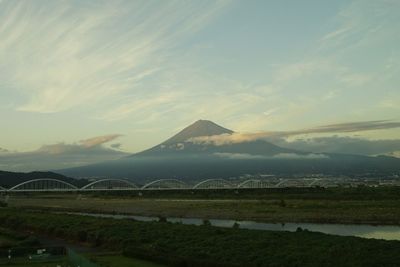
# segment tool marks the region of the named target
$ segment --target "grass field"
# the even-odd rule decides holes
[[[28,259],[24,258],[16,258],[11,260],[3,259],[0,260],[0,266],[9,267],[53,267],[60,266],[64,267],[68,266],[67,259],[65,258],[61,258],[56,260],[52,260],[36,262],[29,261]]]
[[[0,248],[5,247],[7,247],[13,245],[15,242],[16,241],[8,237],[1,235],[1,232],[0,234]]]
[[[101,267],[158,267],[162,267],[166,265],[164,265],[153,263],[149,261],[142,260],[133,258],[129,258],[118,254],[89,254],[85,255],[87,259]],[[6,258],[0,258],[0,266],[33,267],[40,267],[71,266],[68,262],[67,257],[61,257],[54,259],[35,261],[29,260],[24,257],[20,257],[16,258],[12,258],[10,261]],[[1,236],[0,240],[3,239]]]
[[[125,257],[121,255],[89,255],[88,258],[93,262],[103,267],[162,267],[166,265],[164,265],[153,263],[148,261]]]
[[[359,223],[400,225],[400,197],[384,197],[372,196],[368,198],[350,197],[348,196],[341,200],[317,195],[313,197],[309,195],[295,195],[283,193],[272,195],[268,198],[260,199],[238,199],[216,198],[212,199],[156,198],[135,198],[110,196],[101,198],[92,196],[62,195],[45,196],[41,195],[33,196],[25,196],[15,195],[10,198],[9,207],[63,210],[110,213],[117,213],[150,216],[209,218],[262,221],[266,222],[304,222],[327,223]]]

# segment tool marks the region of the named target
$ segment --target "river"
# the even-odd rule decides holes
[[[284,231],[295,231],[300,228],[315,232],[320,232],[328,234],[346,236],[355,236],[365,238],[370,238],[390,240],[400,240],[400,226],[377,225],[377,226],[372,225],[350,224],[329,224],[307,223],[266,223],[251,221],[240,221],[221,219],[210,219],[209,221],[213,226],[222,227],[232,227],[235,222],[238,223],[240,228],[259,230]],[[68,212],[70,214],[117,219],[133,219],[139,221],[157,221],[158,217],[127,215],[101,214],[92,213]],[[199,225],[203,224],[203,220],[196,218],[176,218],[172,217],[167,219],[168,222],[176,223],[177,222],[184,224]]]

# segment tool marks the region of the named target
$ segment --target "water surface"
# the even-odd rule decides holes
[[[376,226],[370,225],[346,224],[329,224],[307,223],[266,223],[251,221],[239,221],[223,219],[209,219],[211,225],[219,227],[231,227],[236,223],[238,223],[240,228],[247,229],[281,231],[288,231],[295,232],[299,227],[310,231],[343,236],[354,236],[366,238],[370,238],[390,240],[400,240],[400,226],[394,226],[380,225]],[[139,221],[158,221],[158,217],[145,216],[125,215],[101,214],[73,212],[68,212],[71,214],[118,219],[133,219]],[[175,223],[178,222],[183,224],[196,225],[203,225],[203,219],[193,218],[181,218],[169,217],[166,221]]]

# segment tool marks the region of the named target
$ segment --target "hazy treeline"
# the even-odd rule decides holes
[[[298,187],[276,188],[259,188],[239,189],[235,190],[229,189],[215,189],[193,190],[161,190],[147,191],[143,190],[139,192],[126,191],[92,192],[82,193],[88,195],[101,198],[113,198],[117,197],[132,198],[147,198],[186,199],[247,199],[256,200],[294,199],[336,200],[398,200],[400,197],[400,186],[383,186],[377,187],[359,186],[357,187],[333,187],[329,188],[319,187]]]
[[[34,172],[25,173],[19,172],[14,172],[0,171],[0,186],[5,188],[9,188],[23,182],[35,179],[47,178],[50,179],[56,179],[70,183],[76,186],[80,187],[89,183],[87,179],[78,179],[70,178],[60,174],[52,172],[38,172],[40,171]]]

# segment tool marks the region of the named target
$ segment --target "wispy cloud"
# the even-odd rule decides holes
[[[370,140],[357,137],[339,136],[329,136],[327,137],[299,138],[290,141],[285,138],[274,138],[272,141],[277,145],[287,148],[304,151],[312,151],[316,153],[341,153],[350,154],[373,155],[390,155],[397,156],[397,152],[400,151],[400,139],[384,140]]]
[[[61,143],[46,145],[44,145],[35,151],[29,152],[23,152],[28,153],[59,154],[68,153],[72,152],[77,153],[85,151],[95,150],[99,149],[100,150],[105,149],[103,145],[112,141],[121,136],[123,136],[119,134],[112,134],[110,135],[106,135],[94,137],[87,139],[79,141],[79,143],[75,143],[69,144]]]
[[[224,158],[240,160],[245,160],[264,159],[271,158],[266,156],[260,155],[255,155],[244,153],[214,153],[214,155],[219,157]]]
[[[400,127],[400,122],[382,120],[378,121],[353,122],[336,124],[327,125],[306,129],[291,131],[266,132],[250,133],[237,133],[197,137],[189,139],[188,142],[200,144],[225,145],[235,143],[249,142],[257,140],[265,140],[273,138],[310,134],[333,133],[343,133],[358,132],[374,130],[391,129]]]
[[[167,2],[151,1],[89,2],[76,3],[60,1],[52,2],[6,1],[0,12],[0,85],[3,90],[17,90],[25,98],[17,103],[15,109],[22,111],[48,113],[57,112],[77,107],[93,108],[104,100],[109,104],[113,97],[120,97],[125,94],[134,94],[136,86],[143,80],[154,74],[179,40],[203,28],[221,10],[227,5],[228,1],[187,2],[171,1]]]
[[[117,134],[113,134],[111,135],[107,135],[90,138],[85,140],[81,140],[80,142],[84,147],[89,148],[96,146],[101,145],[108,142],[112,141],[121,136],[122,135]]]
[[[224,158],[240,160],[255,160],[260,159],[258,160],[265,159],[328,159],[329,157],[330,156],[324,154],[306,153],[299,154],[293,153],[280,153],[276,155],[272,156],[254,155],[249,154],[245,153],[214,153],[214,155]]]
[[[400,3],[397,1],[390,1],[356,0],[351,2],[344,8],[339,13],[335,19],[338,26],[332,31],[323,36],[320,41],[323,49],[326,48],[339,47],[343,48],[343,46],[350,48],[359,47],[364,45],[372,40],[377,40],[382,37],[387,38],[387,37],[392,38],[395,36],[389,36],[390,34],[399,31],[393,26],[393,22],[396,23],[398,18],[398,11],[400,8]]]
[[[398,47],[400,31],[398,16],[400,8],[400,1],[395,1],[354,0],[342,5],[342,10],[327,23],[331,29],[316,40],[314,44],[309,45],[307,52],[299,56],[297,60],[275,63],[270,80],[266,83],[266,87],[277,89],[272,94],[275,100],[272,104],[266,103],[271,108],[281,108],[279,113],[272,118],[265,118],[252,114],[255,119],[253,124],[257,123],[266,127],[270,125],[282,127],[286,124],[296,124],[296,121],[307,121],[309,117],[314,119],[313,123],[332,116],[333,111],[336,117],[345,118],[350,115],[360,118],[374,117],[378,113],[391,118],[390,111],[382,112],[383,105],[393,107],[390,100],[382,101],[382,106],[377,109],[376,102],[388,95],[397,96],[398,90],[399,64],[395,63],[400,60]],[[294,112],[289,112],[284,108],[290,105],[294,106]],[[242,125],[247,126],[249,120],[244,120]]]
[[[130,97],[126,99],[123,99],[122,103],[116,107],[110,109],[104,112],[97,118],[108,121],[120,120],[130,116],[133,114],[142,116],[146,116],[143,114],[150,114],[155,112],[161,106],[167,105],[172,103],[176,103],[179,98],[179,94],[172,92],[165,92],[167,93],[155,94],[151,94],[146,96],[138,97]]]

